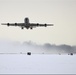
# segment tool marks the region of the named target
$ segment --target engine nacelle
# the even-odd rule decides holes
[[[37,23],[37,26],[39,26],[39,23]]]
[[[47,24],[45,24],[45,26],[46,28]]]
[[[15,25],[16,27],[17,23],[15,23]]]
[[[9,26],[9,23],[7,23],[7,26]]]

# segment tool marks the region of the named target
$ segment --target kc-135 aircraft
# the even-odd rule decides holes
[[[42,26],[46,27],[49,26],[53,26],[53,24],[45,24],[47,23],[43,24],[35,23],[31,23],[29,22],[29,18],[26,17],[24,20],[24,23],[2,23],[2,25],[13,26],[18,26],[22,28],[20,29],[25,29],[23,28],[30,29],[28,28],[32,29],[36,27],[44,27]]]

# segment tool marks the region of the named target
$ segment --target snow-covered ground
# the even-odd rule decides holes
[[[55,55],[51,54],[53,55],[43,54],[34,54],[30,55],[22,54],[0,54],[0,74],[12,74],[10,73],[15,74],[76,74],[76,55]]]
[[[0,40],[0,74],[12,74],[10,73],[15,74],[76,74],[76,46],[64,45],[52,45],[48,43],[47,43],[43,45],[39,45],[35,43],[31,42],[26,42],[22,43],[18,42],[13,42],[9,40],[5,41],[6,40]],[[31,52],[33,54],[31,55],[27,55],[27,52]],[[75,55],[67,55],[71,53],[72,53]]]

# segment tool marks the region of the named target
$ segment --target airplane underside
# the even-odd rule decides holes
[[[30,29],[28,28],[33,29],[33,27],[27,26],[23,27],[21,27],[21,29],[25,29],[23,28]]]

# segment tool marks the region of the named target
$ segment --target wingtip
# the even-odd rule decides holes
[[[1,23],[1,25],[6,25],[6,23]]]
[[[51,25],[54,26],[54,24]]]
[[[3,23],[0,24],[3,25]]]
[[[54,26],[54,24],[49,24],[49,26]]]

